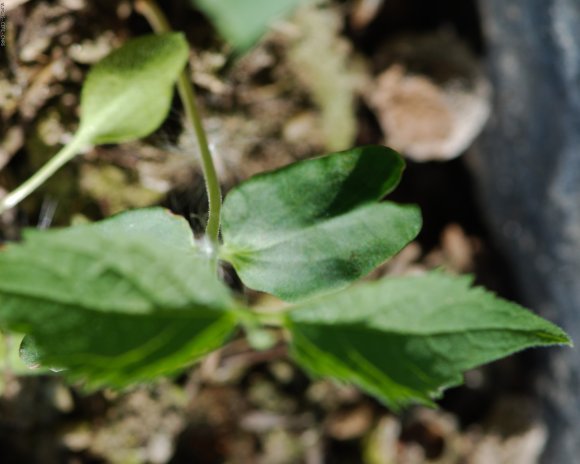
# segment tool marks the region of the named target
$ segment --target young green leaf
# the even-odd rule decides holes
[[[379,264],[392,256],[417,235],[421,224],[420,211],[415,207],[376,202],[395,188],[404,168],[404,162],[395,151],[380,146],[368,146],[296,163],[273,172],[255,176],[232,190],[225,199],[223,210],[223,229],[224,246],[221,251],[223,258],[231,262],[247,287],[268,292],[287,300],[295,300],[345,286],[374,269]]]
[[[188,46],[183,34],[179,33],[143,36],[129,41],[95,65],[89,73],[83,87],[81,99],[81,122],[79,132],[90,143],[98,144],[107,143],[118,143],[136,139],[147,135],[156,130],[166,117],[170,108],[175,81],[187,62]]]
[[[123,386],[133,382],[171,373],[221,345],[235,327],[234,305],[227,289],[215,277],[207,260],[195,248],[191,232],[185,220],[177,217],[160,208],[125,213],[99,223],[52,231],[26,231],[24,243],[8,245],[0,251],[0,325],[14,331],[27,334],[31,337],[25,346],[28,356],[45,365],[66,368],[69,377],[86,379],[89,385]]]
[[[508,355],[528,347],[571,343],[563,330],[517,305],[498,298],[481,288],[470,288],[470,279],[465,277],[451,277],[437,272],[420,277],[387,279],[363,285],[301,305],[288,314],[288,325],[292,336],[291,353],[298,363],[316,376],[328,376],[357,385],[395,410],[413,403],[432,405],[432,398],[439,397],[443,389],[460,384],[463,371]]]
[[[131,40],[96,64],[91,70],[83,87],[81,101],[81,120],[79,129],[71,140],[48,162],[28,180],[0,201],[0,213],[15,206],[41,185],[60,168],[90,144],[117,143],[128,141],[149,135],[160,126],[169,111],[172,97],[172,88],[187,60],[189,46],[181,33],[145,36]]]
[[[224,38],[238,51],[244,51],[251,47],[267,30],[273,21],[281,18],[298,6],[303,0],[255,0],[242,2],[238,0],[193,0],[194,5],[207,14]]]

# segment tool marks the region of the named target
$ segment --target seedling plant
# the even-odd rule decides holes
[[[158,207],[129,211],[95,223],[56,230],[25,230],[22,242],[9,244],[0,250],[0,327],[25,336],[20,354],[27,363],[58,369],[72,381],[83,381],[88,388],[121,387],[177,373],[225,344],[241,327],[256,350],[272,346],[271,328],[281,329],[293,360],[310,374],[356,385],[394,410],[416,403],[432,406],[445,388],[460,384],[466,370],[529,347],[572,343],[561,329],[516,304],[499,298],[482,288],[472,287],[472,279],[433,272],[417,277],[391,277],[372,282],[354,283],[390,258],[416,237],[422,225],[419,208],[382,200],[398,185],[405,163],[396,151],[380,146],[366,146],[301,161],[275,171],[256,175],[230,191],[222,203],[220,188],[187,73],[188,44],[182,34],[171,32],[164,17],[151,1],[143,1],[140,7],[159,34],[135,38],[97,64],[90,72],[82,91],[79,129],[71,140],[48,164],[1,202],[0,211],[12,208],[66,162],[90,145],[123,142],[144,137],[158,128],[169,111],[175,82],[198,141],[209,200],[209,219],[204,237],[194,237],[186,220]],[[247,307],[218,277],[223,261],[231,264],[246,287],[273,295],[292,304],[276,312]]]

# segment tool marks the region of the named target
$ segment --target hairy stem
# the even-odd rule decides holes
[[[220,215],[222,199],[219,183],[206,136],[196,102],[195,92],[186,70],[180,74],[177,85],[178,91],[188,119],[195,132],[200,152],[209,205],[209,216],[206,228],[206,233],[209,239],[214,242],[218,241],[220,225]],[[156,33],[162,33],[171,32],[171,27],[162,11],[154,0],[137,0],[135,4],[136,8],[147,20]]]
[[[67,144],[39,170],[35,174],[0,201],[0,214],[9,209],[15,206],[33,192],[65,164],[77,155],[81,149],[88,145],[86,136],[79,132],[74,137],[71,141]]]

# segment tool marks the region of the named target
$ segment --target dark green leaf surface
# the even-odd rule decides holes
[[[500,299],[481,288],[470,288],[470,278],[454,277],[434,273],[420,277],[387,279],[358,286],[331,296],[322,297],[298,307],[289,314],[288,323],[292,336],[292,356],[305,368],[316,376],[328,376],[357,385],[396,410],[413,403],[432,404],[432,398],[438,398],[444,388],[461,384],[464,370],[492,361],[528,347],[571,343],[566,334],[557,327],[516,304]]]
[[[35,349],[34,358],[46,365],[67,368],[68,375],[74,378],[85,378],[90,385],[122,386],[132,382],[173,372],[222,344],[235,325],[234,305],[227,290],[213,274],[208,263],[195,248],[191,232],[185,220],[158,207],[123,214],[99,223],[52,231],[26,231],[24,243],[9,245],[0,252],[0,324],[14,331],[28,334]]]
[[[225,199],[223,211],[223,229],[224,245],[221,256],[232,263],[247,287],[271,293],[287,300],[294,300],[345,286],[369,272],[382,262],[391,257],[417,235],[421,224],[420,212],[413,206],[401,206],[386,202],[376,203],[397,186],[405,164],[397,153],[385,147],[368,146],[296,163],[276,171],[255,176],[231,191]]]
[[[95,144],[124,142],[146,136],[158,128],[168,114],[173,94],[173,86],[187,61],[188,53],[188,45],[183,35],[179,33],[144,36],[129,41],[94,66],[89,73],[83,87],[81,101],[81,122],[79,133],[83,139]]]
[[[193,0],[194,4],[208,16],[224,38],[238,51],[244,51],[251,47],[268,29],[272,22],[281,18],[298,6],[304,0],[254,0],[250,1],[230,0]]]

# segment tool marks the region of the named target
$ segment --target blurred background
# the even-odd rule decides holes
[[[531,308],[564,327],[573,339],[580,340],[580,8],[577,0],[167,0],[160,3],[174,28],[185,33],[191,45],[191,70],[224,191],[254,174],[319,154],[365,144],[386,144],[402,152],[409,162],[402,184],[390,198],[421,205],[425,226],[417,240],[368,278],[419,273],[435,268],[474,274],[477,283]],[[535,463],[574,464],[580,454],[580,360],[576,349],[531,350],[466,374],[464,386],[447,391],[437,411],[415,407],[398,416],[353,388],[309,378],[288,361],[284,346],[257,353],[241,338],[176,379],[166,379],[125,392],[102,391],[89,394],[54,375],[33,375],[14,358],[16,340],[0,333],[0,463],[176,463],[531,464]],[[128,39],[151,31],[131,0],[3,0],[2,5],[2,47],[0,51],[0,197],[16,187],[54,155],[77,128],[79,93],[88,68]],[[143,141],[93,148],[60,170],[51,180],[18,207],[0,216],[0,241],[17,240],[23,227],[55,227],[96,220],[127,209],[162,204],[187,218],[196,234],[202,230],[207,205],[193,135],[183,126],[183,109],[176,100],[169,118],[157,132]],[[274,304],[248,291],[245,297],[260,304]]]

